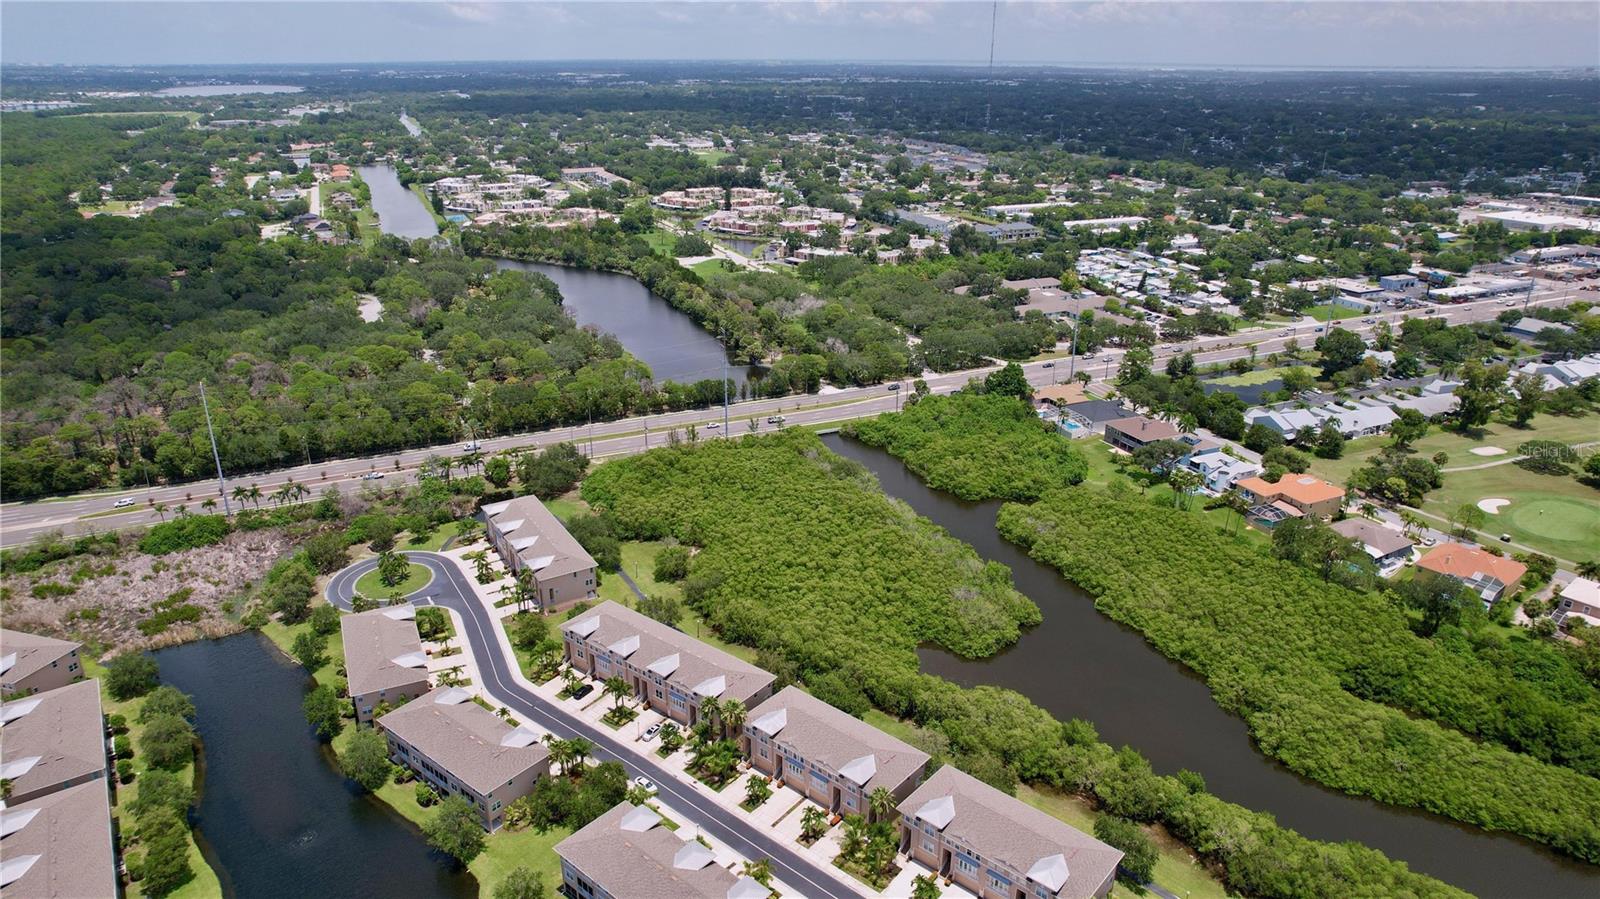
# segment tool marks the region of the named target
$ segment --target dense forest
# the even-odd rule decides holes
[[[1280,897],[1371,895],[1452,896],[1456,891],[1360,845],[1318,843],[1172,777],[1156,775],[1137,751],[1106,746],[1085,721],[1059,722],[1016,692],[986,687],[967,689],[917,672],[916,644],[929,641],[971,658],[990,655],[1016,640],[1018,627],[1038,621],[1038,610],[1014,590],[1005,567],[980,561],[972,550],[883,494],[862,467],[830,453],[808,432],[790,433],[661,449],[602,465],[585,480],[582,494],[631,539],[674,537],[697,548],[684,583],[684,597],[722,636],[760,649],[758,663],[855,715],[875,706],[938,733],[940,751],[964,768],[1008,790],[1018,779],[1084,794],[1116,815],[1164,823],[1197,853],[1224,866],[1229,887],[1254,895]]]

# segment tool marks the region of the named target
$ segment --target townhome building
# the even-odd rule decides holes
[[[94,780],[0,808],[0,889],[7,899],[82,899],[120,896],[120,885],[113,839],[107,781]]]
[[[767,899],[773,891],[748,875],[737,876],[717,861],[714,851],[685,830],[672,831],[654,809],[622,802],[553,847],[561,861],[562,879],[561,893],[569,899],[755,899]]]
[[[78,643],[6,629],[0,629],[0,697],[24,696],[65,686],[83,677]]]
[[[1105,896],[1111,889],[1122,852],[948,765],[943,766],[900,804],[901,850],[911,859],[983,899],[1088,899]]]
[[[833,814],[868,814],[871,793],[885,787],[898,801],[909,795],[921,780],[930,756],[791,685],[753,709],[746,719],[743,748],[755,769],[796,790]]]
[[[597,596],[598,575],[595,560],[536,496],[531,495],[483,506],[486,529],[491,542],[512,574],[519,577],[528,572],[535,586],[535,600],[542,612],[557,611]]]
[[[427,656],[422,649],[419,633],[415,623],[415,607],[408,603],[343,616],[340,620],[349,694],[360,724],[370,724],[377,709],[385,704],[397,706],[429,691]]]
[[[650,708],[683,725],[692,726],[699,721],[701,705],[708,699],[742,702],[748,708],[771,695],[774,675],[618,603],[606,601],[561,626],[566,660],[575,669],[599,681],[618,675],[626,681],[635,696]]]
[[[464,688],[439,688],[379,717],[376,724],[387,740],[391,760],[412,770],[442,795],[461,795],[474,805],[486,830],[493,832],[503,824],[506,805],[531,792],[538,779],[549,775],[549,753],[542,741],[545,731],[525,724],[514,727],[483,706],[478,705]]]
[[[108,766],[107,740],[98,681],[86,680],[0,704],[0,745],[4,745],[0,765],[0,778],[10,783],[9,803],[22,803],[74,786],[96,780],[104,781]]]

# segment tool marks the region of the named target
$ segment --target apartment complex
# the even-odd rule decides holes
[[[901,803],[901,849],[910,858],[984,899],[1087,899],[1105,896],[1110,890],[1123,853],[946,764]]]
[[[0,629],[0,697],[24,696],[57,688],[74,682],[83,676],[78,643],[6,629]]]
[[[537,497],[530,495],[482,507],[489,537],[510,571],[516,576],[529,571],[536,587],[536,600],[541,610],[547,612],[566,608],[582,600],[595,598],[598,581],[595,561]]]
[[[107,784],[102,781],[83,783],[25,801],[12,803],[0,810],[0,888],[8,899],[77,899],[118,896],[120,886],[113,840]]]
[[[370,724],[377,708],[385,703],[394,706],[426,693],[429,688],[426,655],[423,651],[415,621],[415,607],[408,603],[344,616],[340,619],[349,695],[355,707],[358,724]]]
[[[664,825],[660,815],[649,807],[622,802],[554,847],[561,861],[563,894],[571,899],[641,899],[648,896],[669,899],[765,899],[773,892],[750,876],[737,876],[716,861],[713,851],[684,830],[675,832]]]
[[[608,600],[561,627],[567,661],[577,670],[600,681],[615,675],[625,678],[636,697],[655,710],[681,724],[691,726],[699,720],[701,703],[708,698],[739,701],[750,707],[771,695],[773,675],[622,605]]]
[[[385,734],[392,760],[411,769],[443,795],[462,795],[477,808],[484,828],[492,832],[503,824],[505,806],[530,792],[538,779],[549,774],[549,752],[541,742],[544,732],[526,725],[513,727],[486,708],[477,704],[465,689],[441,687],[378,718],[377,727]]]
[[[0,764],[0,778],[10,782],[10,804],[23,803],[67,788],[98,780],[103,791],[108,764],[106,737],[98,681],[81,681],[0,705],[0,740],[5,752]]]
[[[833,814],[867,814],[871,794],[880,787],[888,790],[898,802],[910,794],[920,781],[930,756],[791,685],[750,711],[745,728],[745,751],[755,768],[799,792]]]

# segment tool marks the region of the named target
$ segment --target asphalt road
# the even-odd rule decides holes
[[[515,662],[506,657],[494,623],[457,566],[440,554],[408,551],[407,556],[432,570],[435,578],[412,598],[413,603],[440,605],[460,613],[464,626],[461,636],[470,644],[483,686],[521,718],[538,724],[561,738],[584,737],[597,746],[594,759],[621,762],[629,777],[646,776],[656,783],[661,797],[707,834],[749,859],[770,858],[775,875],[808,897],[823,899],[857,899],[858,894],[838,881],[815,862],[768,835],[700,793],[701,788],[682,783],[665,766],[656,765],[624,749],[615,736],[580,719],[521,686],[512,674]],[[356,579],[377,566],[373,558],[344,569],[330,580],[327,589],[328,602],[348,610]]]
[[[722,409],[697,409],[667,414],[642,416],[481,440],[481,450],[487,454],[569,441],[580,445],[594,458],[635,453],[664,443],[667,432],[695,424],[702,439],[748,433],[748,420],[755,417],[760,431],[770,431],[766,417],[783,414],[787,425],[826,424],[895,410],[900,397],[882,385],[807,395],[731,403],[724,430]],[[147,526],[160,520],[152,504],[196,506],[208,498],[223,502],[215,480],[174,486],[76,495],[0,506],[0,545],[17,545],[51,529],[69,533]],[[377,483],[407,482],[426,459],[438,455],[457,457],[464,451],[461,442],[376,456],[316,462],[266,472],[228,473],[229,487],[254,484],[267,495],[291,479],[312,487],[312,499],[325,486],[361,487],[366,474],[383,471],[385,478]],[[1290,339],[1307,348],[1317,337],[1316,325],[1303,321],[1297,325],[1201,339],[1180,345],[1163,344],[1155,349],[1157,365],[1174,355],[1192,351],[1200,363],[1212,364],[1249,356],[1252,345],[1260,356],[1281,350]],[[1071,370],[1086,370],[1097,382],[1114,376],[1121,351],[1112,350],[1091,359],[1080,357],[1028,363],[1024,368],[1031,383],[1041,385],[1068,380]],[[1508,308],[1506,299],[1437,307],[1436,316],[1456,324],[1493,318]],[[924,377],[933,393],[949,393],[995,368],[991,367]],[[1600,299],[1600,295],[1565,288],[1537,291],[1528,307],[1562,305],[1577,299]],[[1334,323],[1364,335],[1377,326],[1355,318]],[[1421,314],[1421,310],[1375,316],[1391,323]],[[134,498],[135,505],[118,511],[113,503],[122,498]]]

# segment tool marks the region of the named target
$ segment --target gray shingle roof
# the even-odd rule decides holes
[[[532,543],[518,550],[519,557],[529,563],[548,558],[548,563],[534,567],[539,578],[555,577],[596,567],[594,559],[565,528],[558,519],[537,497],[531,495],[485,506],[483,510],[491,525],[504,533],[507,539],[519,544],[529,538],[536,538]],[[507,533],[504,529],[513,524],[518,525]]]
[[[979,854],[985,863],[1002,863],[1020,880],[1034,872],[1034,879],[1051,887],[1061,899],[1088,899],[1110,877],[1124,853],[946,764],[897,807],[909,822],[927,807],[929,817],[943,834]],[[1051,859],[1059,854],[1066,867],[1066,880],[1058,888],[1049,884],[1059,873],[1059,865]]]
[[[66,656],[79,648],[78,643],[7,629],[0,629],[0,675],[4,676],[8,683],[14,683]]]
[[[1342,536],[1357,541],[1376,555],[1381,556],[1414,546],[1414,541],[1397,530],[1386,527],[1364,518],[1352,517],[1333,523],[1330,527]]]
[[[349,693],[359,695],[399,688],[427,682],[427,671],[418,663],[422,649],[412,607],[408,605],[392,606],[344,616],[340,619]]]
[[[98,779],[0,810],[0,853],[5,859],[0,885],[8,899],[80,899],[84,897],[109,897],[118,895],[107,782]]]
[[[377,719],[379,725],[426,755],[440,767],[482,796],[548,759],[548,751],[542,743],[502,745],[515,730],[493,713],[467,698],[454,702],[448,701],[464,692],[453,688],[440,688],[419,697]]]
[[[0,705],[0,715],[7,719],[0,729],[0,740],[4,745],[4,757],[0,775],[12,781],[14,795],[25,796],[53,789],[70,780],[106,770],[104,725],[98,680],[85,680]]]
[[[774,678],[770,673],[640,613],[612,601],[606,601],[562,626],[563,632],[582,633],[591,623],[598,624],[586,637],[590,644],[606,647],[633,648],[626,656],[631,664],[643,669],[655,666],[657,671],[672,669],[664,678],[667,682],[691,690],[718,677],[726,678],[724,688],[715,694],[719,700],[745,701],[769,687]],[[674,654],[678,657],[675,667],[669,663]]]
[[[840,710],[794,686],[790,685],[749,712],[746,729],[766,732],[777,741],[792,748],[809,762],[819,763],[860,783],[862,774],[867,777],[861,788],[868,793],[881,786],[893,790],[924,766],[930,758],[927,754]],[[862,759],[872,759],[870,768]]]
[[[628,899],[727,899],[741,880],[713,860],[707,862],[705,851],[685,829],[675,832],[658,823],[660,816],[624,801],[555,846],[555,853],[612,896]]]

